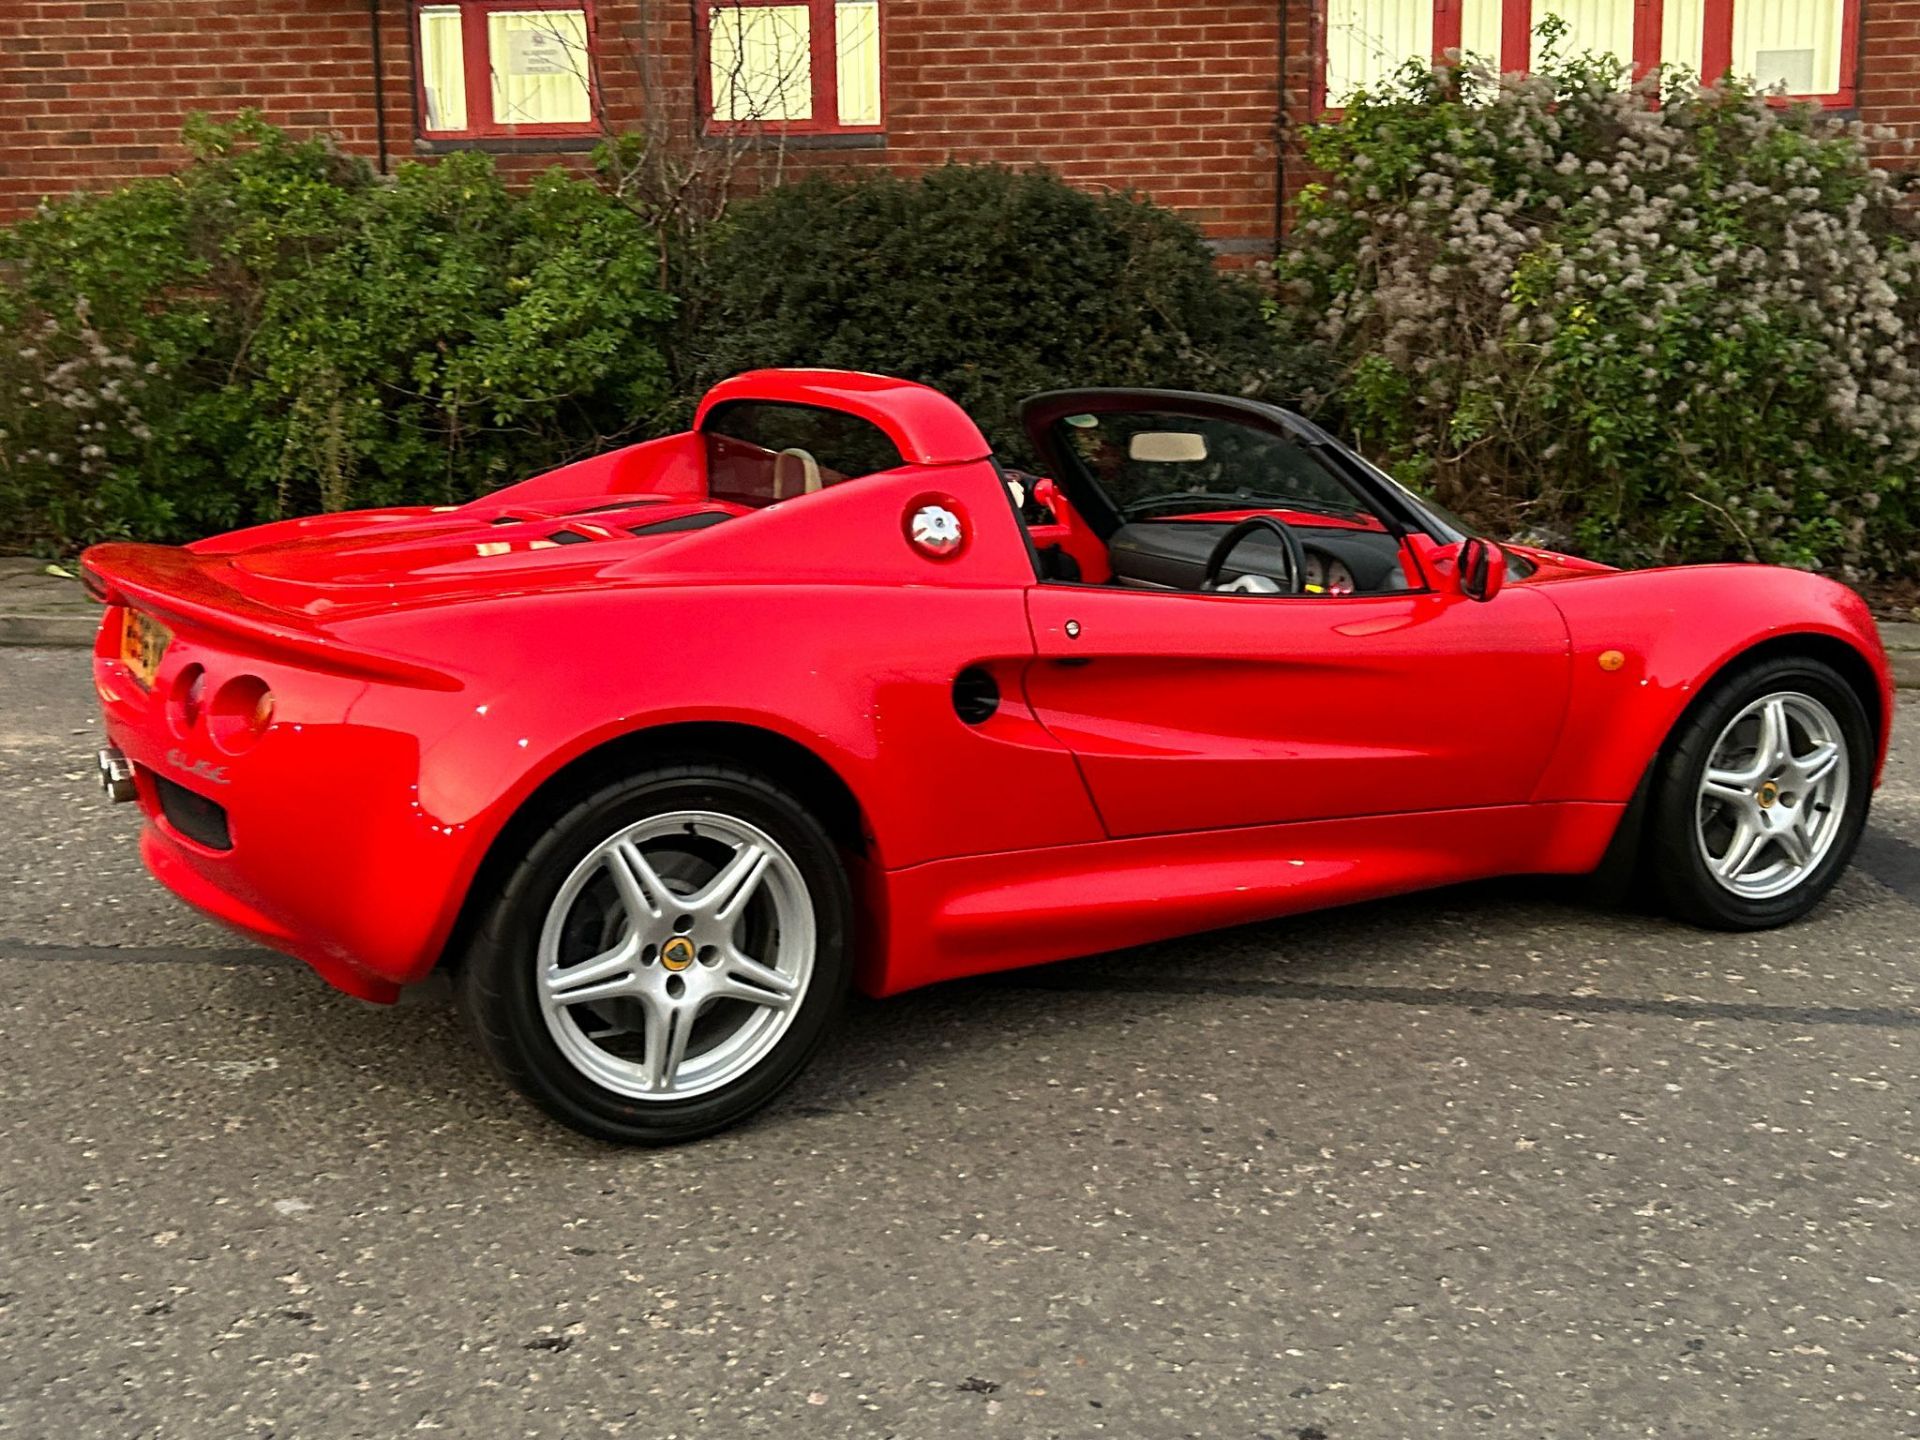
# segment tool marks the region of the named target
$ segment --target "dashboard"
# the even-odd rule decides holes
[[[1306,562],[1306,584],[1332,595],[1350,595],[1358,592],[1358,583],[1353,573],[1345,562],[1319,548],[1302,543]]]
[[[1203,583],[1207,560],[1233,522],[1181,520],[1177,521],[1137,521],[1122,526],[1108,543],[1116,583],[1138,587],[1198,591]],[[1306,556],[1306,582],[1334,595],[1384,593],[1407,590],[1397,538],[1388,533],[1342,527],[1292,526]],[[1249,575],[1280,581],[1288,574],[1284,548],[1278,536],[1256,532],[1237,546],[1220,575],[1222,585]]]

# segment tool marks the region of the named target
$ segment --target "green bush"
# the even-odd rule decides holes
[[[228,125],[190,124],[191,162],[179,175],[58,202],[0,236],[0,543],[63,553],[104,537],[180,540],[289,513],[354,505],[454,502],[610,442],[660,411],[670,391],[662,342],[673,306],[657,285],[656,247],[638,218],[592,185],[557,172],[510,191],[481,154],[403,166],[387,181],[318,141],[299,143],[252,117]]]
[[[1409,70],[1310,135],[1310,158],[1330,179],[1308,197],[1278,270],[1284,335],[1330,347],[1337,366],[1334,409],[1374,456],[1487,526],[1626,563],[1753,558],[1828,569],[1850,580],[1914,572],[1912,472],[1920,450],[1920,260],[1890,180],[1868,162],[1859,133],[1733,85],[1703,89],[1682,75],[1630,88],[1615,62],[1588,57],[1501,79],[1475,67]]]
[[[1177,216],[1131,196],[1087,194],[1048,174],[954,164],[909,181],[880,172],[853,178],[813,176],[736,203],[704,249],[681,335],[683,362],[695,383],[763,365],[826,365],[886,373],[933,384],[964,405],[1003,454],[1024,454],[1014,412],[1021,397],[1046,389],[1082,385],[1152,385],[1271,395],[1294,389],[1262,324],[1260,293],[1249,283],[1222,276],[1197,230]]]

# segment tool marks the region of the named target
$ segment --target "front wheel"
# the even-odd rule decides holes
[[[813,1053],[848,990],[850,899],[838,853],[816,820],[784,791],[757,776],[719,765],[685,765],[656,770],[608,785],[561,817],[518,866],[465,960],[456,989],[485,1051],[509,1081],[548,1113],[588,1135],[620,1143],[670,1143],[707,1134],[743,1119],[791,1083]]]
[[[1651,854],[1655,879],[1674,914],[1716,929],[1751,930],[1783,925],[1807,913],[1827,894],[1854,853],[1867,818],[1875,752],[1871,723],[1859,696],[1836,670],[1812,658],[1782,657],[1752,665],[1721,682],[1681,726],[1662,763],[1654,796]]]

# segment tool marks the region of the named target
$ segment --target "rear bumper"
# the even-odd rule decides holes
[[[140,849],[149,871],[175,895],[252,940],[302,959],[338,989],[368,1000],[387,1003],[436,964],[463,879],[464,844],[424,812],[419,800],[420,744],[414,736],[351,721],[370,681],[321,675],[176,636],[150,691],[139,685],[118,658],[119,612],[110,609],[94,656],[95,677],[109,741],[132,763],[136,799],[147,822]],[[241,674],[259,676],[276,697],[274,722],[241,751],[221,747],[200,726],[185,724],[173,696],[184,669],[203,665],[212,687]],[[222,808],[230,844],[219,849],[173,824],[161,802],[161,778]]]
[[[192,856],[170,840],[163,824],[149,823],[141,839],[141,858],[157,880],[179,898],[247,938],[305,961],[333,987],[358,998],[378,1003],[394,1003],[402,989],[400,982],[371,973],[359,963],[339,957],[330,947],[286,928],[272,917],[246,904],[195,867]]]

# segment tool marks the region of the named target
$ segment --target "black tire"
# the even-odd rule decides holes
[[[1851,860],[1867,821],[1877,747],[1872,721],[1856,690],[1830,665],[1812,657],[1778,656],[1743,665],[1717,680],[1704,699],[1683,718],[1660,759],[1651,796],[1643,873],[1664,909],[1676,917],[1707,928],[1744,932],[1779,927],[1801,918],[1821,902]],[[1713,749],[1731,720],[1762,696],[1795,691],[1819,701],[1839,723],[1847,755],[1850,777],[1840,823],[1825,856],[1792,889],[1768,898],[1743,897],[1722,885],[1712,874],[1694,831],[1700,788]]]
[[[784,790],[760,776],[725,764],[692,762],[663,766],[605,785],[560,816],[520,861],[477,931],[454,978],[455,995],[484,1053],[505,1079],[547,1114],[583,1134],[618,1144],[670,1144],[696,1139],[742,1121],[793,1083],[817,1049],[845,1001],[852,975],[850,890],[839,852],[819,822]],[[569,1060],[550,1030],[540,1001],[537,956],[542,925],[567,879],[602,841],[651,817],[696,809],[735,818],[761,830],[785,850],[799,872],[812,907],[815,942],[812,975],[784,1034],[745,1074],[716,1090],[681,1100],[631,1098],[598,1082]]]

